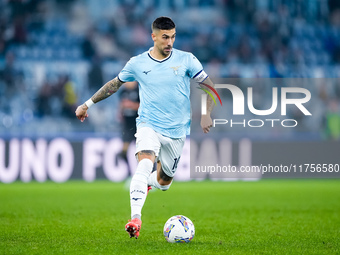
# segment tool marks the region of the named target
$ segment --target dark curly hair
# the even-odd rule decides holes
[[[152,30],[154,31],[155,29],[162,30],[170,30],[174,28],[175,28],[175,24],[172,20],[171,18],[162,16],[154,20],[154,22],[152,24]]]

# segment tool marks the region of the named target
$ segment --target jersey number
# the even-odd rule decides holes
[[[172,168],[172,170],[176,169],[179,161],[180,159],[180,157],[174,159],[174,164]]]

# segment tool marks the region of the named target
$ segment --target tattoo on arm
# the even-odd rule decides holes
[[[96,103],[110,96],[116,92],[117,92],[120,87],[123,83],[117,78],[119,77],[115,77],[115,78],[111,80],[102,86],[91,98],[92,99],[94,103]]]
[[[213,100],[209,95],[207,98],[207,112],[210,113],[211,113],[212,109],[214,108],[214,104]],[[214,88],[215,86],[214,84],[208,76],[207,79],[203,82],[209,85]],[[213,92],[212,94],[216,100],[216,96]]]
[[[211,112],[214,107],[214,103],[211,97],[207,97],[207,112],[210,113],[211,113]]]
[[[155,156],[155,152],[151,150],[143,150],[139,152],[139,155],[146,155]]]
[[[173,178],[174,177],[170,177],[164,173],[163,169],[161,167],[160,172],[160,176],[163,181],[171,181]]]

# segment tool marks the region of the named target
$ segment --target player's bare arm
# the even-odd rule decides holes
[[[96,103],[104,99],[105,99],[113,94],[118,91],[118,90],[121,86],[123,83],[117,78],[119,77],[115,77],[115,78],[111,80],[101,87],[91,98],[92,99],[94,103]]]
[[[212,127],[212,120],[210,115],[214,106],[214,104],[213,100],[210,96],[208,97],[207,98],[207,114],[201,116],[201,126],[204,133],[208,133],[209,132],[211,127]],[[204,84],[206,84],[212,87],[214,87],[214,84],[208,76],[206,80],[204,80]],[[213,95],[215,94],[213,93],[212,93]]]
[[[115,78],[109,81],[105,84],[92,96],[90,100],[90,104],[96,103],[110,96],[116,92],[117,92],[123,83],[117,78],[119,77],[115,77]],[[87,111],[89,107],[88,102],[87,100],[87,102],[77,107],[76,111],[75,112],[78,119],[82,122],[84,121],[86,117],[88,117]]]

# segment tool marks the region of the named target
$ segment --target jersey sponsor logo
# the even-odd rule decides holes
[[[173,69],[175,75],[178,75],[178,69],[182,66],[174,66],[176,67],[171,67],[169,68]]]
[[[144,71],[142,72],[146,74],[146,75],[150,72],[152,71],[150,70],[148,71]]]

